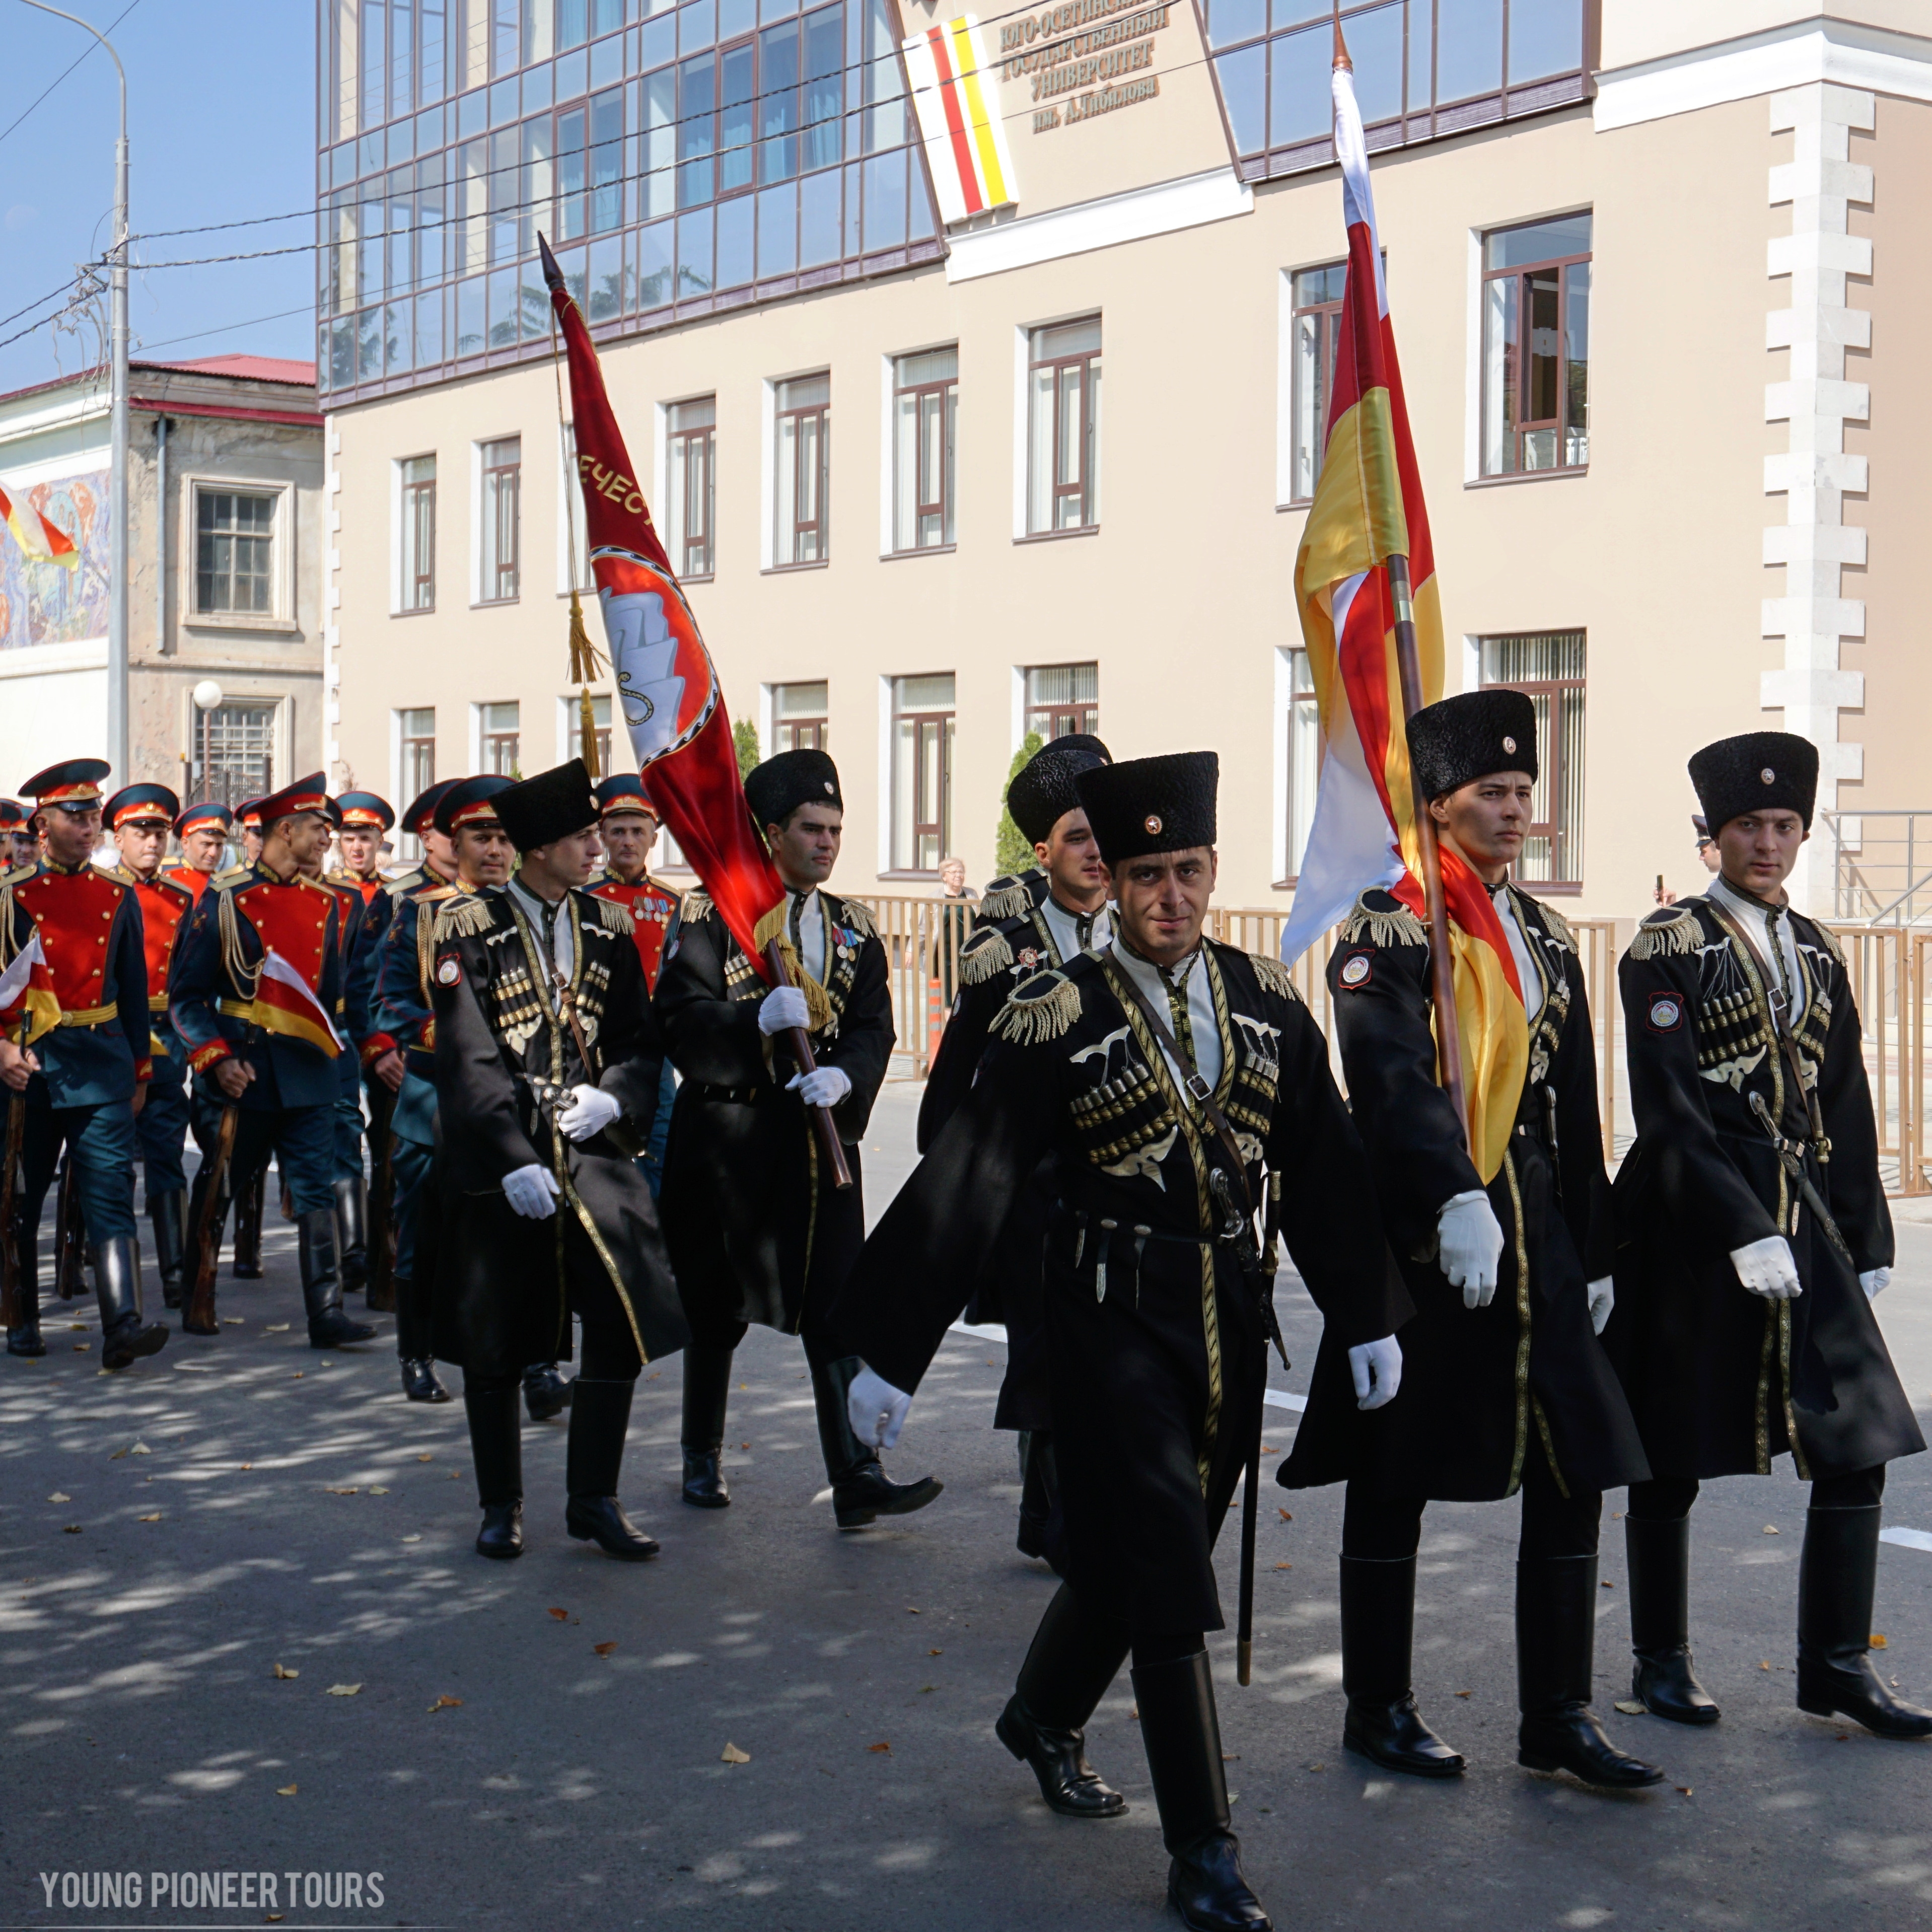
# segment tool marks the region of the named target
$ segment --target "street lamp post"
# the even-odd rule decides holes
[[[111,356],[110,588],[108,677],[108,748],[116,785],[130,782],[128,615],[129,524],[128,504],[129,317],[128,314],[129,155],[125,72],[110,41],[84,20],[40,0],[24,0],[24,4],[62,18],[92,34],[113,59],[119,84],[119,130],[116,147],[116,196],[111,270]]]
[[[212,713],[223,702],[224,693],[221,686],[212,678],[198,682],[192,689],[192,699],[200,713],[202,754],[200,787],[202,802],[213,799],[211,739]]]

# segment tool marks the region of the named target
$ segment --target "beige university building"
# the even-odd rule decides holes
[[[1312,813],[1318,744],[1292,596],[1292,568],[1315,472],[1344,235],[1327,135],[1331,7],[1300,0],[1076,0],[960,20],[908,0],[322,0],[321,380],[328,428],[328,753],[334,778],[406,796],[438,773],[543,767],[577,748],[566,668],[565,459],[534,232],[550,236],[591,318],[630,450],[739,716],[772,748],[822,742],[844,776],[848,891],[926,891],[946,852],[989,874],[1000,785],[1025,730],[1098,730],[1119,757],[1211,746],[1222,756],[1222,902],[1285,907]],[[1453,689],[1497,682],[1528,688],[1546,716],[1538,829],[1523,874],[1586,916],[1641,914],[1657,882],[1694,887],[1685,756],[1718,734],[1780,724],[1820,745],[1822,820],[1801,887],[1816,910],[1861,867],[1878,904],[1905,886],[1900,814],[1932,803],[1923,743],[1932,687],[1919,596],[1932,428],[1924,213],[1932,184],[1932,16],[1920,0],[1352,0],[1341,8],[1369,136],[1392,310],[1435,538]]]

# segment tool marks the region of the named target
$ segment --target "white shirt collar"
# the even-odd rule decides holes
[[[1049,894],[1040,908],[1063,963],[1084,950],[1100,950],[1108,943],[1112,934],[1110,905],[1104,902],[1098,912],[1093,916],[1084,942],[1080,935],[1081,916],[1064,908]]]
[[[546,932],[555,970],[567,980],[572,976],[574,959],[572,922],[568,916],[568,894],[552,905],[541,899],[513,875],[507,888],[534,929],[540,946],[544,943]]]
[[[1770,922],[1765,904],[1732,885],[1720,874],[1713,879],[1708,893],[1748,934],[1762,961],[1771,969],[1775,982],[1778,968],[1772,964],[1772,950],[1769,938]],[[1778,956],[1784,972],[1790,1019],[1795,1023],[1804,1000],[1804,980],[1800,967],[1789,905],[1778,909]]]
[[[1528,1019],[1533,1024],[1544,1004],[1544,980],[1531,941],[1519,917],[1508,882],[1490,889],[1490,896],[1502,923],[1516,968]]]
[[[1218,1085],[1222,1069],[1222,1040],[1214,1008],[1211,981],[1205,965],[1204,941],[1180,970],[1184,972],[1187,1005],[1198,1073],[1210,1088]],[[1113,957],[1144,993],[1156,1012],[1172,1025],[1166,980],[1160,968],[1131,952],[1124,943],[1114,946]],[[1188,1072],[1163,1046],[1161,1050],[1177,1084],[1184,1088]]]

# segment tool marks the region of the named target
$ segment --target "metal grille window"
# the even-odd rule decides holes
[[[481,559],[479,601],[485,603],[512,601],[518,596],[520,573],[520,438],[512,436],[482,445]]]
[[[486,772],[514,777],[520,772],[520,705],[516,702],[487,703],[480,707],[480,747],[482,769]]]
[[[194,796],[197,802],[217,801],[232,809],[246,800],[265,796],[274,790],[273,737],[276,706],[273,702],[226,703],[199,716],[194,769]]]
[[[1321,471],[1346,278],[1346,262],[1295,272],[1292,278],[1293,367],[1292,398],[1294,465],[1290,500],[1298,502],[1311,500]]]
[[[1291,886],[1297,882],[1314,820],[1322,754],[1318,706],[1308,652],[1300,647],[1288,650],[1286,696],[1287,715],[1282,721],[1286,770],[1285,774],[1286,874],[1282,883]]]
[[[775,752],[806,748],[823,750],[826,748],[829,710],[827,682],[784,683],[772,687]]]
[[[400,608],[405,611],[428,610],[434,608],[436,551],[436,458],[432,455],[406,460],[401,466],[401,544]]]
[[[1025,672],[1025,730],[1049,741],[1075,734],[1096,734],[1098,728],[1097,664],[1087,663],[1028,668]]]
[[[202,490],[196,492],[196,610],[208,614],[272,614],[274,607],[273,548],[276,497],[273,495]]]
[[[1481,685],[1518,690],[1531,697],[1535,708],[1539,772],[1532,799],[1533,818],[1514,874],[1519,882],[1558,892],[1580,892],[1582,880],[1586,632],[1571,631],[1479,638]]]
[[[952,766],[954,737],[955,677],[948,674],[896,678],[894,684],[892,855],[893,871],[934,874],[950,846]]]
[[[1100,412],[1101,320],[1098,316],[1030,332],[1028,533],[1046,534],[1097,526],[1100,518],[1098,470]]]
[[[781,568],[824,562],[830,554],[826,499],[829,482],[829,374],[781,382],[776,386],[776,494],[774,564]]]
[[[900,552],[952,546],[955,541],[954,512],[958,356],[957,346],[894,358],[894,550]]]
[[[1586,212],[1485,235],[1483,300],[1483,474],[1490,476],[1585,466],[1588,460],[1588,381],[1592,217]]]
[[[671,404],[668,413],[669,474],[667,496],[668,550],[675,570],[682,580],[710,578],[716,568],[712,536],[715,500],[715,396]]]

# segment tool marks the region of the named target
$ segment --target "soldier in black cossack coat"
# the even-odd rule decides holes
[[[1618,1176],[1617,1314],[1606,1339],[1628,1390],[1653,1477],[1632,1487],[1627,1520],[1635,1694],[1656,1714],[1696,1724],[1716,1721],[1719,1708],[1694,1676],[1688,1640],[1689,1513],[1702,1478],[1768,1472],[1784,1453],[1812,1486],[1798,1580],[1797,1702],[1804,1712],[1847,1717],[1887,1738],[1932,1736],[1932,1714],[1896,1697],[1868,1658],[1886,1464],[1926,1446],[1869,1304],[1887,1282],[1894,1251],[1852,989],[1836,938],[1791,905],[1784,885],[1810,828],[1819,766],[1816,747],[1791,734],[1753,733],[1708,746],[1690,760],[1690,773],[1720,855],[1720,873],[1706,892],[1654,915],[1640,929],[1619,966],[1636,1139]]]
[[[1277,1472],[1289,1487],[1348,1480],[1340,1568],[1346,1747],[1387,1768],[1429,1777],[1456,1775],[1465,1763],[1418,1715],[1410,1673],[1417,1550],[1426,1501],[1523,1498],[1515,1594],[1522,1764],[1612,1787],[1653,1784],[1663,1774],[1612,1745],[1591,1710],[1601,1491],[1648,1473],[1627,1403],[1597,1336],[1611,1306],[1611,1239],[1591,1028],[1581,965],[1569,928],[1555,911],[1507,881],[1528,824],[1538,763],[1535,712],[1527,696],[1493,689],[1457,696],[1420,710],[1407,721],[1408,752],[1446,850],[1466,862],[1489,890],[1524,999],[1529,1059],[1502,1162],[1486,1184],[1472,1160],[1450,1096],[1437,1084],[1429,928],[1410,908],[1388,892],[1368,892],[1340,932],[1328,973],[1352,1112],[1370,1153],[1383,1216],[1416,1313],[1402,1330],[1400,1388],[1372,1414],[1358,1408],[1361,1369],[1325,1336],[1294,1451]]]
[[[431,1234],[436,1355],[465,1369],[464,1396],[484,1518],[476,1547],[486,1557],[514,1558],[522,1550],[519,1391],[527,1364],[571,1356],[573,1313],[584,1325],[584,1360],[572,1407],[567,1457],[567,1533],[624,1561],[655,1556],[658,1545],[632,1526],[617,1500],[618,1481],[635,1382],[644,1364],[681,1348],[688,1338],[648,1186],[634,1164],[656,1106],[662,1053],[626,914],[582,890],[600,860],[597,806],[581,760],[500,790],[489,802],[521,858],[506,887],[452,895],[420,912],[434,918],[434,1073],[441,1139],[432,1184],[439,1208],[418,1238]]]
[[[967,1096],[986,1048],[991,1025],[1021,981],[1111,942],[1108,874],[1076,788],[1079,772],[1112,760],[1097,739],[1056,740],[1037,754],[1010,782],[1006,803],[1018,828],[1034,845],[1044,892],[1024,891],[1024,908],[978,924],[959,958],[960,986],[928,1074],[917,1120],[918,1150],[923,1155]],[[1041,1288],[1042,1241],[1058,1186],[1050,1156],[1034,1176],[976,1287],[969,1312],[975,1322],[1004,1323],[1007,1335],[1007,1358],[993,1426],[1019,1434],[1022,1488],[1017,1541],[1022,1552],[1060,1564],[1052,1523],[1056,1482]]]
[[[930,1503],[941,1486],[929,1479],[901,1485],[887,1478],[877,1453],[852,1436],[844,1400],[853,1368],[830,1343],[824,1316],[865,1239],[861,1144],[896,1036],[885,951],[864,907],[824,889],[839,851],[843,805],[836,766],[822,751],[782,752],[748,775],[745,794],[785,886],[784,926],[801,984],[769,988],[704,894],[690,895],[655,998],[668,1052],[681,1077],[666,1155],[662,1202],[665,1229],[693,1338],[685,1360],[682,1499],[697,1508],[724,1508],[730,1499],[720,1461],[734,1351],[753,1321],[802,1337],[812,1377],[823,1453],[838,1527],[852,1529]],[[850,1166],[853,1186],[842,1192],[821,1164],[806,1106],[828,1106]],[[784,1036],[797,1026],[808,1030],[818,1066],[806,1076],[794,1066]]]
[[[1388,1262],[1366,1160],[1330,1073],[1325,1042],[1280,964],[1202,938],[1214,880],[1217,760],[1204,752],[1095,766],[1078,775],[1078,794],[1112,874],[1118,917],[1114,943],[1024,980],[1000,1012],[973,1088],[872,1234],[834,1312],[841,1338],[867,1365],[852,1389],[853,1417],[869,1441],[893,1438],[914,1390],[1046,1160],[1058,1183],[1044,1239],[1044,1328],[1064,1526],[1065,1582],[1046,1610],[997,1730],[1004,1744],[1033,1769],[1048,1805],[1064,1816],[1100,1820],[1126,1809],[1084,1760],[1084,1726],[1127,1656],[1170,1866],[1168,1894],[1188,1926],[1210,1932],[1264,1932],[1270,1922],[1244,1880],[1232,1832],[1204,1632],[1223,1627],[1212,1555],[1240,1472],[1257,1444],[1270,1293],[1249,1214],[1261,1202],[1341,1344],[1387,1349],[1407,1307]]]

